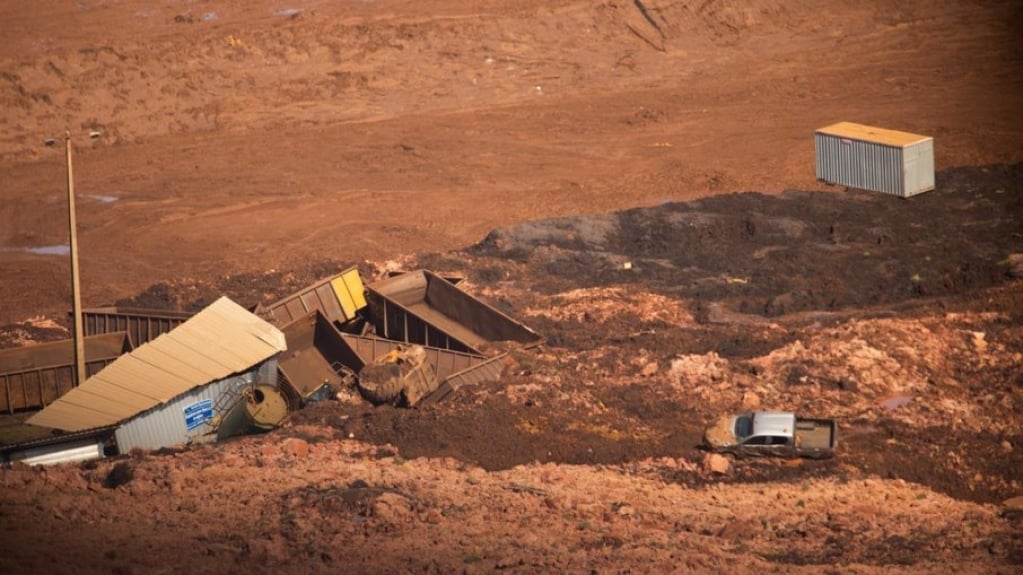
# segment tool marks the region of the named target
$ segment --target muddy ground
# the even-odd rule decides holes
[[[354,263],[369,281],[394,269],[426,268],[467,277],[463,288],[525,323],[547,338],[541,349],[514,351],[501,382],[459,390],[448,402],[413,410],[368,406],[352,394],[296,412],[279,430],[214,446],[140,453],[90,464],[0,470],[0,570],[14,572],[485,572],[948,572],[1016,572],[1023,561],[1020,512],[1004,501],[1023,494],[1023,271],[1013,255],[1023,253],[1023,96],[1019,6],[1011,2],[771,2],[447,2],[123,4],[100,2],[34,7],[0,2],[10,40],[0,47],[0,174],[0,322],[3,347],[66,337],[66,258],[30,251],[63,244],[61,149],[41,142],[66,128],[99,136],[75,136],[85,305],[117,304],[196,311],[224,293],[246,305],[269,302]],[[908,200],[814,182],[812,130],[840,119],[878,124],[936,136],[937,189]],[[703,427],[719,415],[760,407],[838,418],[841,450],[827,461],[717,461],[698,448]]]

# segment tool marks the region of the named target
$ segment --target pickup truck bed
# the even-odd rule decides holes
[[[818,420],[798,419],[797,422],[794,437],[794,443],[797,448],[805,449],[824,448],[832,448],[834,445],[834,434],[835,430],[833,422],[826,420]]]

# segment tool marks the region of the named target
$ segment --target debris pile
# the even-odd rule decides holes
[[[462,385],[493,381],[502,375],[506,353],[494,344],[508,340],[520,347],[534,347],[542,340],[530,329],[458,288],[453,281],[425,270],[397,274],[365,287],[357,267],[351,267],[267,306],[245,309],[225,297],[191,317],[137,309],[104,308],[86,317],[92,336],[87,342],[97,364],[80,388],[73,388],[71,340],[10,351],[18,365],[56,353],[66,362],[47,371],[66,377],[65,385],[43,385],[44,370],[35,368],[38,396],[4,397],[8,410],[47,406],[27,423],[77,434],[87,433],[91,445],[97,439],[107,444],[107,452],[125,453],[134,448],[153,449],[215,441],[241,434],[274,429],[293,411],[354,389],[371,403],[408,407],[438,401]],[[64,449],[79,449],[80,436],[73,445],[55,441],[6,447],[8,460],[38,458],[43,449],[46,463],[59,462]],[[1,378],[26,377],[25,368],[0,373]],[[99,343],[120,343],[117,351],[107,344],[100,353]],[[142,342],[134,349],[129,332]],[[46,396],[44,388],[60,392]]]

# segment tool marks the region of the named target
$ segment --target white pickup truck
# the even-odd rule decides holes
[[[731,453],[740,456],[764,456],[825,458],[833,456],[837,441],[837,425],[834,419],[819,419],[801,418],[790,412],[779,412],[759,411],[723,417],[706,431],[704,439],[706,446],[713,451]]]

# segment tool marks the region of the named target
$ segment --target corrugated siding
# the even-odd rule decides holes
[[[134,346],[139,346],[152,340],[162,334],[170,331],[190,318],[192,314],[185,312],[108,307],[82,310],[83,325],[85,336],[122,331],[127,332]],[[73,315],[70,322],[73,330]]]
[[[259,309],[257,313],[278,327],[283,327],[308,315],[317,310],[330,320],[344,322],[354,318],[357,311],[366,305],[361,277],[354,266],[334,276],[327,278],[269,305]]]
[[[933,139],[905,133],[905,145],[893,145],[889,142],[899,141],[891,136],[899,132],[883,131],[888,135],[879,141],[850,137],[857,132],[849,131],[848,136],[834,130],[828,134],[821,129],[815,133],[816,178],[826,182],[850,187],[908,197],[934,188]]]
[[[209,435],[214,429],[206,423],[191,431],[186,428],[184,408],[209,398],[216,407],[219,399],[226,395],[235,396],[241,391],[257,382],[258,378],[256,369],[242,374],[224,379],[199,387],[133,418],[118,428],[115,435],[119,451],[123,453],[135,448],[152,449],[190,443],[198,443],[215,440],[215,435]]]
[[[425,398],[420,405],[428,405],[442,401],[452,394],[456,389],[465,386],[500,380],[506,367],[504,361],[507,354],[502,354],[473,365],[464,370],[448,375],[443,380],[436,390]]]
[[[824,134],[815,134],[817,178],[826,182],[902,196],[905,192],[902,165],[903,149],[884,145],[838,137]]]
[[[282,332],[224,296],[176,328],[128,354],[120,357],[106,368],[28,420],[30,424],[71,431],[114,425],[204,384],[243,372],[286,349],[286,342]]]
[[[446,378],[446,382],[454,389],[467,385],[472,385],[485,382],[496,381],[500,379],[505,369],[505,364],[504,362],[506,354],[502,354],[494,357],[452,374]]]
[[[75,387],[77,381],[75,377],[73,340],[66,340],[0,351],[0,409],[9,413],[22,409],[44,407]],[[122,355],[132,349],[126,333],[119,333],[85,337],[86,375],[91,377]]]

